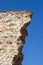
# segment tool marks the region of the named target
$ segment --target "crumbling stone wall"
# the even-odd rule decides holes
[[[0,65],[21,65],[22,64],[23,56],[22,51],[23,45],[25,42],[25,37],[27,34],[26,26],[29,25],[31,19],[32,13],[24,11],[12,11],[8,12],[0,12]]]

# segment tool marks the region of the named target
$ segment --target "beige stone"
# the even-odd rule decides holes
[[[21,65],[22,64],[23,56],[22,52],[23,44],[24,42],[25,44],[25,36],[27,35],[26,26],[29,25],[29,24],[31,20],[32,13],[24,11],[12,11],[8,12],[0,12],[0,65]]]

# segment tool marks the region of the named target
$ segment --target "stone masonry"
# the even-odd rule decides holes
[[[29,25],[31,20],[32,14],[31,12],[23,11],[11,11],[7,12],[0,12],[0,65],[22,65],[23,56],[22,51],[23,45],[25,42],[25,37],[27,34],[27,30],[26,29],[27,25]]]

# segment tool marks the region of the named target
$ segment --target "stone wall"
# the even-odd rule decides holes
[[[24,11],[11,11],[9,12],[0,12],[0,65],[22,65],[23,56],[22,51],[23,45],[25,42],[25,37],[27,34],[26,26],[29,25],[31,19],[32,13]]]

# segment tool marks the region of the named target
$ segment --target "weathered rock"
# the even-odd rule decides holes
[[[26,26],[29,25],[31,19],[32,13],[24,11],[12,11],[8,12],[0,12],[0,65],[19,65],[23,64],[21,63],[23,59],[22,48],[23,48],[23,44],[25,41],[25,37],[27,34]]]

